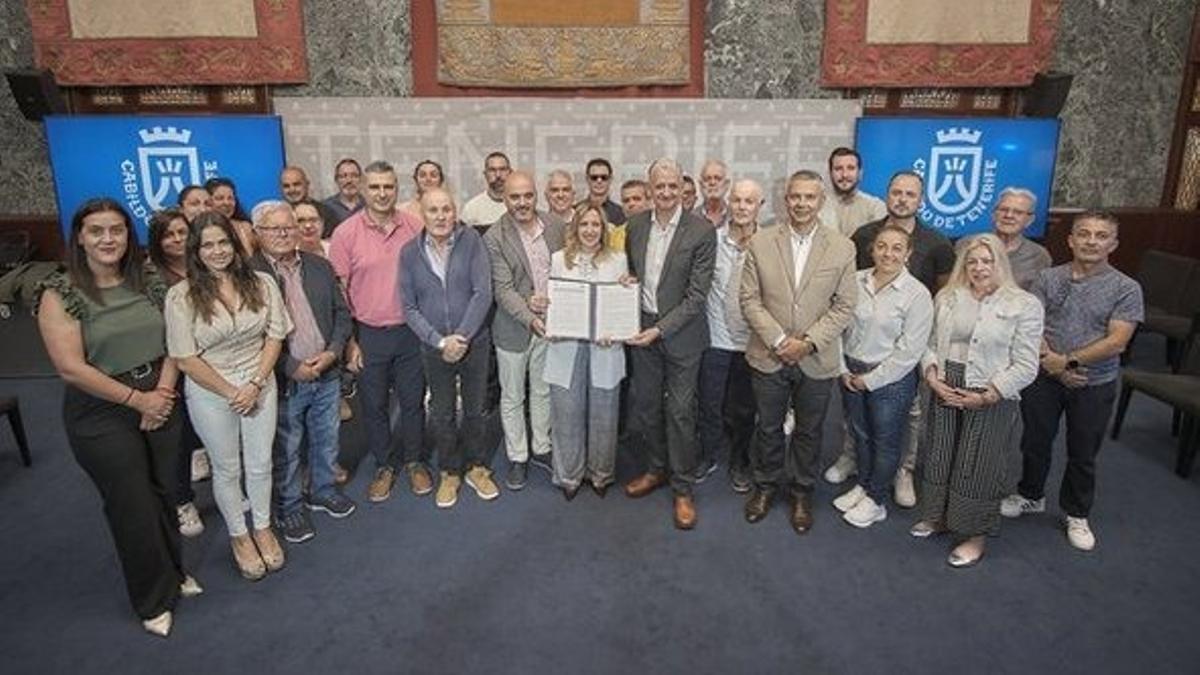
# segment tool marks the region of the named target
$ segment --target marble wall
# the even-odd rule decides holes
[[[1185,52],[1196,0],[1065,0],[1053,67],[1075,74],[1074,86],[1062,115],[1064,122],[1054,196],[1055,206],[1153,206],[1159,202]],[[817,0],[710,0],[705,54],[708,96],[716,98],[820,98],[840,95],[818,87],[824,2]],[[305,5],[310,73],[309,85],[276,89],[282,95],[365,96],[408,96],[411,92],[408,3],[365,0],[306,0]],[[55,205],[41,124],[22,119],[10,95],[0,91],[0,213],[54,213]],[[32,66],[32,41],[23,2],[0,2],[0,69]]]

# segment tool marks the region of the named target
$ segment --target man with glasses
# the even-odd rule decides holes
[[[463,223],[478,228],[482,234],[508,211],[504,201],[504,185],[511,171],[511,165],[508,157],[503,152],[495,151],[488,154],[485,159],[483,175],[487,189],[468,200],[463,207],[460,216]]]
[[[594,206],[602,208],[609,223],[613,225],[623,225],[626,221],[626,215],[621,206],[611,200],[609,196],[613,175],[612,165],[605,158],[594,158],[586,164],[586,173],[588,184],[588,194],[586,202]],[[581,206],[585,202],[581,202],[576,206]]]
[[[352,158],[342,158],[335,167],[335,180],[339,191],[322,202],[329,218],[325,220],[322,238],[326,239],[330,237],[334,229],[351,215],[363,208],[365,202],[360,192],[361,168],[358,162]]]
[[[274,276],[295,326],[275,367],[279,393],[278,426],[274,444],[274,476],[277,525],[286,540],[297,544],[311,539],[315,534],[305,506],[300,469],[300,448],[306,445],[311,477],[307,509],[322,511],[339,520],[354,513],[355,504],[336,488],[335,468],[338,446],[340,383],[339,360],[352,331],[352,321],[332,266],[320,256],[298,250],[297,224],[292,208],[282,201],[269,201],[258,205],[251,216],[260,247],[251,259],[252,268]]]
[[[422,372],[420,340],[407,323],[399,286],[401,249],[422,231],[423,221],[397,208],[397,175],[391,164],[377,160],[364,169],[365,208],[349,218],[333,234],[328,257],[345,289],[357,332],[357,341],[352,340],[347,349],[347,368],[359,374],[359,394],[363,410],[368,446],[376,461],[376,473],[368,488],[368,500],[379,503],[389,498],[398,468],[405,467],[413,494],[421,496],[433,491],[432,477],[425,463],[428,454],[424,447],[424,378]],[[389,394],[394,392],[400,407],[398,435],[394,436],[389,417]]]
[[[310,198],[310,182],[305,171],[297,166],[285,166],[282,170],[280,176],[280,192],[288,204],[293,206],[302,201]],[[335,219],[326,204],[318,202],[321,215],[327,231],[322,233],[324,237],[330,236],[335,225],[331,225]]]
[[[1000,193],[998,202],[993,211],[993,231],[1005,244],[1014,280],[1023,289],[1028,290],[1040,271],[1050,267],[1052,263],[1051,256],[1043,246],[1026,238],[1023,233],[1033,221],[1036,211],[1036,196],[1028,189],[1017,187],[1006,187]],[[966,241],[966,236],[959,243]]]

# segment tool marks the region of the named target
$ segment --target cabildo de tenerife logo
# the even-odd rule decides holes
[[[995,197],[996,177],[999,160],[986,157],[981,143],[983,132],[975,129],[952,127],[935,131],[937,144],[932,146],[928,160],[920,158],[913,162],[913,170],[924,177],[926,195],[919,214],[923,222],[938,229],[957,230],[970,226],[981,218],[987,218]]]
[[[202,159],[199,149],[192,143],[192,130],[166,126],[138,129],[139,144],[136,149],[136,160],[129,158],[123,160],[120,165],[122,175],[124,198],[134,216],[145,221],[156,211],[176,205],[180,191],[190,185],[201,184],[206,180],[218,175],[218,161]]]

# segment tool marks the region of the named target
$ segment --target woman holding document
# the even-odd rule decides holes
[[[562,489],[566,500],[573,500],[586,477],[598,496],[603,497],[609,485],[613,483],[619,409],[619,385],[625,374],[624,347],[607,335],[599,335],[595,341],[575,339],[553,339],[547,349],[544,376],[551,393],[553,457],[553,482]],[[551,257],[551,279],[584,281],[594,283],[618,283],[628,272],[625,253],[604,246],[604,234],[609,226],[602,208],[586,205],[579,208],[565,230],[565,246]]]

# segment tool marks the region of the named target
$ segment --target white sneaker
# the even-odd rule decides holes
[[[843,515],[845,521],[858,528],[866,528],[887,518],[886,507],[876,503],[870,496],[864,496],[854,507]]]
[[[859,485],[855,485],[855,487],[834,499],[832,503],[840,512],[845,513],[851,510],[862,500],[867,496],[865,490]]]
[[[177,507],[177,511],[179,523],[179,531],[184,537],[193,538],[203,533],[204,529],[204,525],[200,516],[193,502],[189,502]]]
[[[913,472],[904,468],[900,468],[897,472],[894,481],[894,500],[897,505],[903,508],[911,508],[915,506],[917,502],[915,491]]]
[[[1028,499],[1017,493],[1007,496],[1001,501],[1000,508],[1000,512],[1002,516],[1010,518],[1016,518],[1025,514],[1030,514],[1043,513],[1045,510],[1045,498],[1034,500]]]
[[[191,480],[194,482],[205,480],[211,477],[211,466],[205,449],[201,448],[193,451],[191,458]]]
[[[1070,544],[1076,549],[1083,551],[1090,551],[1094,549],[1096,542],[1095,536],[1091,530],[1087,519],[1067,516],[1066,521],[1067,536]]]
[[[824,479],[831,484],[840,484],[847,480],[850,476],[855,475],[857,467],[855,457],[848,454],[841,454],[837,459],[824,473]]]

